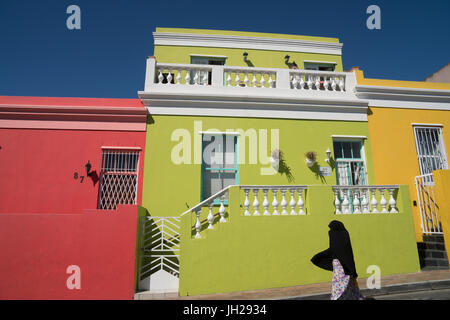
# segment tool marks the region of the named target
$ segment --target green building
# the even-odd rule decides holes
[[[154,293],[175,292],[182,296],[291,286],[330,281],[331,273],[317,268],[309,261],[314,254],[328,247],[328,225],[331,220],[342,220],[350,234],[359,277],[368,277],[372,266],[377,266],[383,275],[420,271],[419,267],[408,188],[400,185],[375,186],[368,123],[368,102],[355,96],[356,78],[354,72],[342,72],[342,43],[333,38],[229,31],[157,28],[154,34],[154,56],[148,57],[144,90],[138,93],[148,112],[141,222],[139,233],[136,284],[137,290],[149,290]]]

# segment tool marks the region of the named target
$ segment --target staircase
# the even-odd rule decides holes
[[[418,245],[419,258],[421,270],[425,271],[428,270],[449,269],[449,263],[447,253],[445,248],[444,237],[442,234],[434,234],[432,235],[423,235],[423,242],[419,242]]]

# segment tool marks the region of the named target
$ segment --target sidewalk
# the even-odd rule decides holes
[[[329,299],[331,288],[331,282],[326,283],[322,283],[289,287],[261,290],[245,291],[183,297],[179,297],[175,294],[154,294],[147,292],[135,293],[135,300],[209,300],[278,300],[283,299],[308,300],[313,299],[318,300]],[[450,269],[443,270],[423,271],[417,273],[392,275],[381,278],[381,289],[367,289],[366,282],[367,278],[362,278],[358,279],[359,286],[363,295],[368,297],[393,293],[450,288]]]

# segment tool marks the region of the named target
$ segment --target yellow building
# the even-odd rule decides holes
[[[450,147],[450,83],[441,83],[370,79],[364,77],[363,71],[353,68],[357,80],[356,93],[359,98],[367,100],[369,105],[368,118],[369,133],[372,144],[372,152],[375,180],[376,185],[397,183],[409,185],[413,211],[417,243],[427,241],[429,236],[440,237],[444,234],[446,243],[447,252],[450,246],[450,230],[445,230],[445,223],[449,213],[442,210],[449,205],[437,202],[437,194],[442,192],[434,182],[436,170],[448,170],[448,151]],[[450,197],[441,197],[440,201],[450,202]]]

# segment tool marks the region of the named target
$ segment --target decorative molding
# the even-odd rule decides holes
[[[254,88],[222,88],[224,92],[218,91],[202,93],[193,91],[177,92],[170,90],[164,92],[138,92],[139,97],[148,109],[149,114],[158,115],[212,116],[223,117],[273,118],[329,120],[358,121],[367,121],[367,101],[350,98],[350,95],[344,94],[339,98],[326,98],[319,94],[305,97],[292,90],[278,90]],[[239,95],[225,94],[231,89],[239,90]]]
[[[288,52],[300,52],[324,54],[341,55],[343,43],[312,41],[292,39],[272,38],[258,37],[240,36],[218,35],[199,34],[177,33],[173,33],[153,32],[154,41],[154,45],[177,46],[204,47],[232,48],[241,49],[247,49],[266,50]]]
[[[65,106],[21,105],[7,104],[0,104],[0,128],[42,129],[94,130],[127,131],[146,131],[146,108],[131,107]]]
[[[355,89],[355,93],[358,98],[369,100],[369,106],[376,107],[399,108],[406,108],[432,110],[450,110],[450,90],[425,89],[413,88],[389,87],[378,86],[356,85]]]

